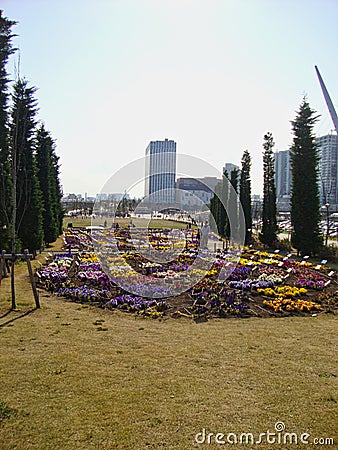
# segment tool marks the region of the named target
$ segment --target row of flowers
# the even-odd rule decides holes
[[[206,296],[203,292],[192,294],[194,301],[191,308],[191,313],[195,316],[209,316],[226,317],[230,315],[243,316],[251,314],[249,305],[248,304],[248,299],[245,295],[237,294],[234,292],[222,291],[218,293],[208,291]]]
[[[162,316],[164,312],[168,307],[166,301],[158,301],[154,299],[147,299],[143,297],[130,295],[131,294],[123,294],[111,299],[107,303],[103,306],[108,309],[118,309],[123,311],[140,313],[146,315],[154,317],[158,317]]]
[[[318,310],[323,309],[321,305],[312,301],[308,301],[301,299],[294,300],[289,298],[278,297],[277,299],[273,300],[264,300],[263,303],[271,308],[276,312],[288,311],[301,311],[301,312],[305,311],[309,312],[314,310]]]
[[[191,302],[188,309],[193,316],[210,316],[247,315],[252,313],[252,301],[277,313],[298,311],[305,312],[319,310],[323,307],[336,308],[338,301],[334,288],[330,295],[325,291],[337,285],[334,272],[321,265],[314,265],[306,261],[296,261],[289,256],[283,256],[277,253],[258,252],[250,250],[241,254],[221,252],[216,253],[214,263],[207,273],[186,295],[190,296]],[[135,251],[116,254],[107,253],[105,270],[110,272],[115,282],[104,271],[97,254],[89,251],[84,252],[55,254],[52,262],[37,271],[37,278],[40,286],[72,300],[97,302],[109,309],[119,309],[124,311],[141,313],[147,311],[155,318],[170,310],[170,299],[163,300],[166,296],[170,296],[172,286],[185,291],[185,285],[189,286],[189,276],[199,276],[200,268],[190,268],[196,259],[197,250],[193,248],[185,248],[174,261],[162,264],[148,261],[139,253]],[[85,238],[80,237],[86,233],[76,233],[72,230],[65,230],[65,242],[72,238],[85,242],[89,235]],[[157,232],[148,239],[153,244],[163,243],[164,235]],[[115,285],[124,285],[129,282],[133,285],[133,295],[125,292]],[[219,277],[223,270],[226,274],[225,279]],[[123,231],[120,239],[128,239]],[[238,258],[240,263],[234,268]],[[146,298],[151,293],[153,298]],[[80,241],[78,248],[82,245]]]
[[[64,229],[63,238],[65,247],[74,250],[84,249],[85,248],[92,249],[92,242],[90,234],[84,231],[85,230]]]

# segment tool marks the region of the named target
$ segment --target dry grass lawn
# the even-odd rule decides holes
[[[22,265],[18,270],[18,298],[21,311],[6,314],[10,306],[7,280],[3,281],[0,293],[0,450],[113,449],[168,449],[219,448],[215,445],[196,445],[194,436],[204,428],[211,432],[233,433],[252,432],[257,436],[268,429],[273,432],[275,422],[283,420],[289,432],[308,433],[313,437],[333,437],[338,444],[337,427],[337,317],[328,314],[315,317],[294,317],[279,319],[218,319],[198,324],[185,319],[152,320],[119,313],[114,313],[65,301],[41,292],[42,309],[29,312],[34,303],[28,287],[25,270]],[[280,444],[269,445],[265,443],[256,448],[273,449],[305,448]],[[231,447],[238,449],[251,447],[239,444]]]

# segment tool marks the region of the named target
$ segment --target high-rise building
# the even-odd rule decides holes
[[[240,172],[239,166],[236,165],[231,163],[225,163],[225,165],[223,169],[223,173],[227,171],[228,177],[230,177],[231,172],[236,169]]]
[[[214,177],[206,176],[208,177],[199,178],[195,178],[209,188],[212,191],[214,191],[216,187],[216,186],[221,180],[220,178]]]
[[[320,159],[319,166],[319,183],[322,205],[329,203],[332,205],[338,205],[338,136],[333,134],[330,134],[316,138],[318,146]]]
[[[187,206],[195,207],[201,206],[201,203],[208,204],[213,196],[216,185],[221,180],[215,177],[206,177],[202,178],[178,178],[176,184],[177,191],[176,196],[177,204]]]
[[[291,166],[290,155],[290,150],[285,150],[276,152],[274,156],[275,158],[274,168],[275,172],[275,179],[276,193],[277,207],[278,211],[290,211],[291,206],[290,205],[291,194],[292,178]]]
[[[163,141],[151,141],[146,149],[145,186],[145,192],[146,202],[160,204],[171,204],[175,203],[175,189],[176,167],[176,141],[166,139]],[[150,195],[149,202],[146,198]]]

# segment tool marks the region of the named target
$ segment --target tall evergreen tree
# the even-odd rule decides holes
[[[55,241],[59,234],[59,226],[58,217],[56,209],[57,205],[54,192],[55,184],[53,177],[55,176],[52,157],[53,151],[53,142],[49,133],[45,130],[44,125],[41,125],[36,134],[36,157],[37,175],[42,195],[43,205],[43,221],[44,241],[48,244]]]
[[[42,124],[36,133],[36,155],[37,175],[39,180],[43,203],[43,221],[44,239],[46,243],[54,242],[62,232],[63,210],[61,202],[62,195],[59,177],[59,159],[55,152],[55,144],[49,132],[45,128]]]
[[[17,236],[20,240],[23,249],[27,248],[33,252],[41,248],[43,239],[42,216],[42,201],[34,155],[34,135],[36,123],[35,118],[37,110],[37,102],[34,96],[35,88],[29,87],[26,80],[19,79],[15,84],[12,99],[13,103],[11,117],[11,146],[13,173],[14,182],[16,181],[16,209],[15,220]]]
[[[222,180],[220,183],[220,190],[219,194],[220,198],[219,203],[219,217],[218,228],[220,236],[225,237],[228,222],[229,222],[227,214],[228,203],[229,193],[229,182],[226,171],[223,175]]]
[[[311,255],[316,254],[322,245],[322,237],[320,233],[320,208],[318,178],[318,171],[319,157],[314,135],[312,130],[318,118],[304,97],[295,119],[292,123],[294,137],[291,152],[292,184],[291,211],[291,219],[293,227],[292,240],[293,246],[302,254],[306,254]]]
[[[224,172],[222,180],[218,182],[215,188],[215,194],[212,198],[210,204],[210,210],[213,217],[215,221],[216,228],[213,230],[223,237],[229,238],[230,234],[230,225],[228,216],[229,202],[230,197],[231,193],[230,186],[230,181],[227,172]]]
[[[7,124],[8,122],[8,98],[7,87],[9,81],[6,66],[9,56],[15,52],[11,42],[14,36],[11,31],[16,22],[10,20],[3,16],[3,13],[0,9],[0,250],[5,248],[8,252],[10,248],[10,232],[11,210],[11,170],[9,154],[9,132]]]
[[[222,204],[220,199],[222,198],[223,181],[219,181],[215,188],[214,195],[210,201],[210,210],[212,218],[209,221],[214,232],[218,233],[218,234],[222,235],[222,223],[224,225],[223,221],[224,215],[222,209]]]
[[[274,157],[273,153],[274,141],[271,133],[267,133],[264,137],[264,141],[263,146],[264,150],[263,155],[263,165],[264,175],[263,196],[262,231],[260,234],[260,241],[268,246],[272,246],[277,240],[277,219],[276,196],[276,192],[274,176]]]
[[[238,188],[238,184],[239,170],[235,168],[230,173],[230,178],[227,172],[225,172],[225,175],[228,179],[233,189],[229,189],[229,194],[227,200],[227,214],[225,226],[225,237],[228,241],[232,235],[235,236],[237,230],[231,230],[230,223],[228,215],[231,210],[231,213],[236,213],[236,217],[234,221],[235,226],[238,226],[237,198]]]
[[[249,151],[245,150],[242,157],[241,164],[240,187],[240,200],[243,210],[245,221],[245,245],[250,244],[252,239],[252,217],[251,194],[251,181],[250,177],[251,161],[251,157]]]
[[[59,158],[56,154],[53,146],[52,159],[52,187],[51,185],[52,191],[52,195],[54,207],[54,212],[57,225],[57,230],[58,236],[62,234],[63,228],[63,224],[64,212],[61,201],[62,197],[62,190],[60,181],[59,168],[60,168],[59,163]]]

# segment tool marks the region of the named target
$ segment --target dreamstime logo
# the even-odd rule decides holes
[[[152,163],[149,156],[133,161],[113,174],[103,187],[94,205],[92,224],[92,236],[95,250],[105,271],[118,286],[130,293],[150,298],[162,298],[175,296],[185,292],[203,279],[219,258],[223,260],[222,269],[218,279],[223,282],[231,273],[237,264],[245,235],[245,223],[243,211],[236,192],[227,178],[223,178],[221,189],[207,185],[203,181],[195,179],[195,174],[210,174],[221,179],[221,174],[210,164],[198,158],[186,155],[174,154],[177,166],[176,176],[188,178],[199,186],[200,191],[207,193],[209,199],[216,194],[228,218],[231,245],[224,251],[218,235],[210,230],[217,230],[216,221],[205,201],[201,200],[195,191],[172,187],[175,173],[165,172],[160,166]],[[144,182],[148,193],[129,215],[126,206],[126,200],[132,190],[140,186]],[[123,197],[117,201],[108,193],[124,193]]]
[[[256,445],[277,444],[288,445],[292,444],[297,445],[302,444],[306,445],[310,444],[317,445],[334,445],[334,439],[329,437],[313,437],[312,439],[310,433],[303,433],[299,434],[292,432],[286,432],[286,427],[283,421],[277,421],[274,425],[274,431],[267,430],[263,432],[255,434],[251,432],[245,432],[237,433],[231,432],[225,433],[215,432],[217,433],[209,432],[204,428],[200,432],[195,435],[195,443],[200,444],[214,444],[223,445],[228,444],[232,445],[236,444],[245,445]]]

